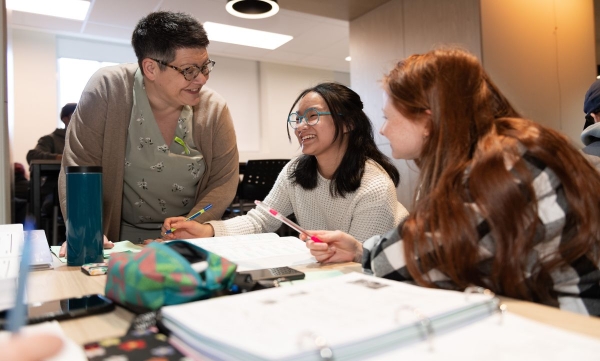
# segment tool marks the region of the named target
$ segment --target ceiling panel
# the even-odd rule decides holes
[[[212,42],[209,48],[211,54],[247,59],[267,61],[348,72],[350,68],[349,63],[343,60],[349,53],[349,20],[379,6],[389,0],[279,0],[281,11],[273,17],[259,20],[240,19],[229,14],[225,10],[226,0],[93,0],[87,19],[83,22],[17,12],[9,13],[8,21],[9,26],[70,35],[77,37],[86,37],[129,44],[132,30],[139,19],[148,13],[158,9],[188,12],[194,15],[202,22],[209,21],[290,35],[295,38],[274,51],[236,45]]]
[[[123,27],[132,27],[132,19],[139,19],[154,10],[162,1],[158,0],[130,1],[118,0],[97,0],[92,2],[87,20],[92,22]]]

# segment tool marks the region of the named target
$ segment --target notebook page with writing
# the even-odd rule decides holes
[[[428,289],[356,273],[352,273],[337,277],[291,287],[285,287],[162,308],[164,322],[177,337],[199,352],[218,359],[270,360],[315,359],[314,336],[322,337],[333,350],[335,358],[361,359],[377,350],[382,350],[422,339],[423,333],[420,320],[413,314],[415,309],[430,321],[436,334],[490,314],[496,308],[495,300],[490,296],[449,291]]]
[[[313,257],[303,241],[296,237],[280,237],[274,233],[265,233],[263,234],[256,234],[205,238],[189,239],[185,240],[206,250],[219,255],[238,265],[237,271],[300,265],[312,263],[316,263],[315,257]]]

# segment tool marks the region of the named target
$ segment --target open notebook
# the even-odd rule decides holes
[[[497,310],[498,302],[492,295],[472,294],[451,291],[428,289],[357,273],[352,273],[337,277],[295,286],[270,289],[163,308],[162,313],[164,323],[172,332],[173,343],[192,354],[196,353],[218,360],[315,360],[319,354],[325,355],[331,352],[336,360],[355,359],[359,360],[369,356],[446,332],[490,315]]]
[[[238,271],[288,266],[316,263],[315,259],[310,253],[304,242],[296,237],[280,237],[274,233],[242,235],[220,237],[189,239],[187,241],[207,250],[211,252],[219,255],[238,265]]]

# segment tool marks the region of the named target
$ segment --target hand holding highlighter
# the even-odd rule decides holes
[[[284,223],[290,227],[298,232],[307,236],[313,241],[317,243],[324,243],[320,239],[312,235],[302,228],[297,224],[287,218],[274,209],[273,209],[261,201],[255,200],[255,204],[259,207],[268,212],[268,214]]]

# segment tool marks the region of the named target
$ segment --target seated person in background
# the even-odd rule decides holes
[[[413,55],[402,61],[384,78],[384,114],[386,121],[380,131],[390,142],[394,159],[415,159],[420,169],[420,186],[411,215],[396,228],[382,236],[376,236],[363,243],[342,232],[314,232],[324,243],[306,242],[312,253],[319,262],[362,261],[365,272],[391,279],[414,282],[420,286],[459,289],[474,285],[487,288],[498,294],[545,304],[584,314],[600,315],[600,193],[600,176],[562,134],[520,116],[489,78],[475,56],[462,50],[435,50],[421,55]]]
[[[584,111],[586,114],[585,118],[586,120],[583,131],[581,134],[581,140],[585,146],[582,151],[587,154],[600,157],[600,84],[600,80],[596,80],[589,88],[585,95],[584,106]]]
[[[14,165],[14,195],[15,217],[12,223],[24,223],[26,217],[27,211],[27,205],[29,198],[30,191],[29,186],[29,180],[25,176],[25,168],[21,163],[15,162]]]
[[[363,110],[363,104],[358,94],[343,85],[335,83],[323,83],[311,88],[304,90],[292,105],[291,110],[296,109],[288,118],[288,124],[293,129],[301,147],[303,155],[290,161],[283,169],[264,202],[286,216],[294,213],[301,227],[315,229],[345,230],[361,241],[396,224],[408,214],[406,210],[397,200],[395,187],[399,181],[399,173],[386,156],[379,151],[375,144],[370,120]],[[163,232],[171,228],[177,228],[171,235],[164,235],[164,239],[204,237],[273,232],[281,226],[281,222],[268,215],[263,209],[255,208],[243,216],[232,218],[225,221],[213,221],[203,224],[196,222],[186,222],[183,217],[169,218],[164,223]]]
[[[77,103],[68,103],[61,109],[60,118],[66,127],[64,129],[58,128],[52,133],[44,136],[39,139],[36,147],[28,152],[26,156],[27,161],[30,165],[32,160],[44,159],[57,160],[61,160],[63,151],[65,146],[65,134],[72,116],[75,110]]]
[[[67,132],[59,189],[62,210],[66,207],[66,179],[64,171],[66,166],[103,166],[103,229],[109,240],[129,240],[135,243],[150,238],[160,238],[162,222],[168,217],[191,214],[209,204],[214,206],[200,217],[205,221],[220,218],[235,195],[238,183],[238,152],[233,124],[229,110],[224,99],[211,89],[204,87],[215,64],[210,58],[206,48],[210,42],[201,23],[188,14],[165,11],[151,13],[139,21],[133,32],[132,44],[138,60],[138,64],[124,64],[102,68],[93,75],[84,90]]]
[[[58,128],[52,133],[44,136],[39,139],[36,147],[28,152],[26,156],[27,162],[31,165],[31,160],[61,160],[65,144],[65,133],[77,105],[76,103],[68,103],[61,108],[60,118],[66,127],[64,129]],[[54,199],[54,195],[58,185],[58,180],[54,177],[43,177],[40,191],[42,201],[41,212],[44,217],[53,215]]]

